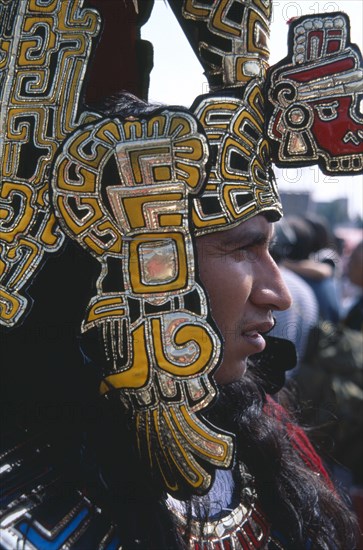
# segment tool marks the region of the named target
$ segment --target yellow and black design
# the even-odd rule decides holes
[[[170,490],[181,494],[187,486],[198,493],[207,490],[211,482],[211,466],[226,467],[230,464],[232,449],[230,437],[212,430],[195,414],[211,403],[216,391],[210,377],[219,362],[220,340],[210,324],[205,293],[195,279],[195,262],[189,217],[192,197],[200,194],[206,181],[209,152],[206,136],[198,131],[197,121],[190,113],[167,110],[160,110],[142,119],[99,119],[75,131],[64,143],[54,163],[53,182],[53,202],[63,230],[97,258],[102,267],[97,284],[97,295],[90,301],[82,327],[84,336],[96,329],[101,330],[104,350],[103,379],[100,386],[101,394],[117,394],[126,406],[133,409],[141,453],[151,459]],[[194,308],[190,305],[192,296],[197,297]]]
[[[272,174],[268,143],[264,135],[262,81],[256,80],[250,82],[246,87],[230,90],[222,95],[210,94],[197,98],[192,109],[203,125],[210,145],[215,153],[208,183],[202,196],[195,198],[193,204],[193,220],[196,235],[229,228],[261,212],[269,213],[273,219],[278,219],[283,212]]]
[[[187,35],[205,70],[211,89],[215,89],[224,86],[234,86],[244,84],[257,77],[264,78],[268,67],[269,51],[268,46],[272,7],[272,0],[221,0],[217,2],[198,0],[184,0],[184,4],[178,0],[168,0]]]
[[[151,468],[158,466],[162,473],[164,484],[170,493],[180,492],[183,484],[189,486],[197,493],[205,492],[209,487],[212,480],[211,476],[198,462],[198,457],[217,467],[230,462],[232,458],[232,448],[227,439],[223,438],[204,424],[200,422],[196,416],[190,413],[185,405],[179,404],[171,406],[164,404],[157,409],[137,412],[137,426],[144,428],[138,430],[138,443],[140,451],[146,446],[148,460]]]
[[[23,315],[27,307],[27,300],[20,292],[28,284],[46,253],[58,250],[63,242],[63,235],[50,208],[48,190],[48,170],[57,147],[70,131],[74,130],[81,121],[76,115],[81,87],[91,49],[92,39],[98,32],[100,22],[95,12],[81,8],[83,2],[79,0],[45,2],[41,0],[0,0],[1,17],[0,70],[1,101],[0,122],[1,126],[0,155],[2,165],[0,187],[0,323],[6,326],[14,326]]]

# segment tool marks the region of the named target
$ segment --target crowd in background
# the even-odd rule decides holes
[[[286,216],[276,225],[275,240],[272,247],[272,253],[280,268],[293,300],[290,310],[275,313],[276,325],[272,334],[277,337],[287,338],[295,343],[297,354],[297,363],[295,368],[288,372],[288,387],[299,396],[301,419],[304,424],[313,426],[311,435],[325,456],[328,467],[338,483],[344,484],[350,490],[362,517],[363,513],[363,303],[363,239],[356,242],[350,242],[338,237],[325,218],[311,215],[301,216]]]

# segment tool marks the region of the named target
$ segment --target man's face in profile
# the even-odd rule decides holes
[[[268,251],[274,228],[263,215],[258,215],[229,230],[217,232],[197,238],[198,261],[200,277],[209,297],[211,312],[224,340],[224,353],[222,362],[215,375],[216,382],[223,384],[237,380],[245,373],[248,356],[261,352],[266,347],[263,335],[273,327],[272,311],[287,309],[291,303],[290,295],[282,279],[278,268]]]

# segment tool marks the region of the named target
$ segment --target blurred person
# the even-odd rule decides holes
[[[347,268],[347,275],[350,282],[357,288],[360,295],[356,300],[349,310],[344,320],[344,325],[352,329],[363,332],[363,241],[361,241],[353,250],[350,257]]]
[[[314,426],[320,441],[321,448],[327,453],[326,459],[336,480],[355,494],[355,498],[361,509],[363,500],[363,437],[363,325],[363,296],[362,292],[363,282],[362,266],[363,254],[363,240],[352,251],[347,267],[347,277],[362,293],[351,307],[346,316],[336,323],[324,320],[312,332],[308,341],[307,350],[304,360],[296,377],[298,396],[303,405],[301,416],[302,422]],[[363,519],[362,513],[360,517],[361,523]]]
[[[309,218],[305,216],[287,216],[287,222],[295,234],[295,242],[283,264],[285,266],[303,278],[309,285],[313,291],[317,299],[319,306],[319,315],[322,320],[327,320],[334,323],[338,322],[340,317],[337,285],[335,278],[336,254],[329,245],[332,241],[328,239],[329,231],[326,223],[320,219],[317,222],[316,218]]]
[[[283,279],[292,297],[291,307],[283,311],[275,311],[274,315],[276,322],[274,329],[271,331],[271,335],[276,337],[285,338],[293,342],[296,348],[297,358],[297,364],[295,368],[287,372],[288,377],[294,376],[301,362],[304,358],[308,341],[309,335],[312,329],[318,325],[319,319],[319,306],[315,294],[307,282],[299,275],[284,265],[284,261],[296,244],[296,234],[290,226],[287,219],[285,217],[276,224],[274,239],[271,248],[271,253],[279,267]]]

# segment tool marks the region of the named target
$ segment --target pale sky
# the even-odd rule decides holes
[[[187,41],[170,8],[163,0],[156,0],[150,19],[142,29],[142,37],[152,42],[154,47],[154,67],[151,73],[149,100],[166,104],[177,104],[189,107],[197,95],[208,92],[208,86],[202,68]],[[338,11],[344,11],[350,17],[351,27],[351,39],[363,52],[363,0],[273,0],[273,18],[271,27],[270,64],[274,64],[287,55],[287,20],[300,15]],[[311,191],[315,200],[328,200],[340,197],[347,197],[349,201],[349,209],[351,216],[359,215],[363,218],[363,176],[332,177],[323,175],[317,167],[312,168],[275,170],[280,189],[293,191],[307,190]]]

